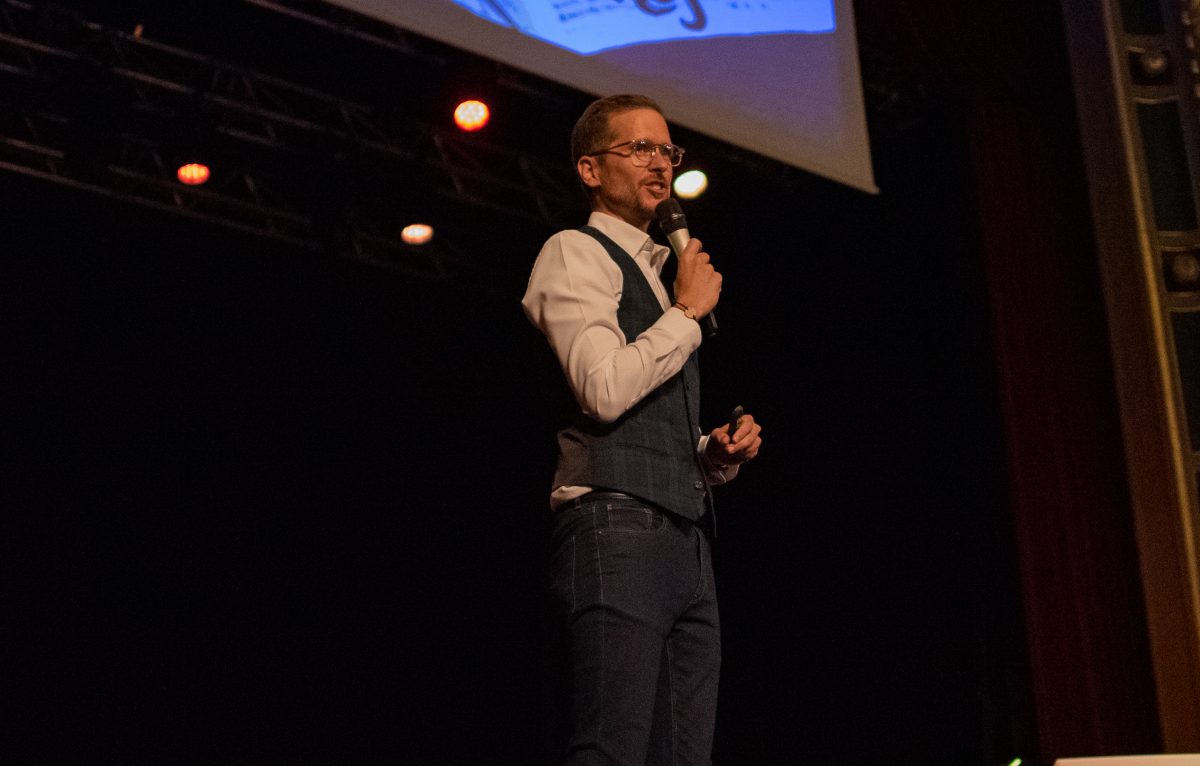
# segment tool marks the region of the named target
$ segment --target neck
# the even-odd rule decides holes
[[[593,205],[592,211],[603,213],[620,220],[644,232],[647,232],[652,219],[634,219],[607,208],[601,204]]]

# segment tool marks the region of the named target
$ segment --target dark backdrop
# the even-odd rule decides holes
[[[16,591],[37,618],[23,637],[36,649],[16,708],[68,736],[25,740],[28,748],[130,762],[349,762],[401,754],[425,763],[535,762],[539,752],[541,552],[550,440],[527,363],[537,339],[512,301],[495,303],[340,261],[8,178],[5,205],[13,214],[5,238],[20,348],[17,448],[38,544],[20,552],[29,573]],[[829,187],[819,196],[771,198],[753,230],[732,233],[716,252],[728,279],[721,337],[703,349],[709,421],[737,402],[765,424],[766,450],[735,484],[721,490],[722,535],[717,552],[727,648],[718,747],[723,763],[992,762],[1009,752],[1014,701],[1004,677],[1017,668],[998,479],[997,435],[977,265],[970,260],[955,174],[946,167],[941,124],[908,137],[879,174],[887,192],[876,200]]]
[[[16,627],[8,711],[15,752],[25,761],[156,763],[539,763],[541,754],[542,552],[552,454],[532,361],[540,342],[519,311],[520,286],[541,241],[523,242],[513,254],[515,290],[502,301],[477,295],[6,175],[3,179],[5,293],[13,342],[11,432],[14,542],[7,581]],[[881,196],[871,197],[816,179],[778,186],[748,172],[714,188],[692,221],[725,274],[721,337],[702,348],[706,420],[713,425],[737,402],[764,423],[764,455],[719,494],[721,533],[717,554],[726,656],[717,743],[719,764],[1005,763],[1026,747],[1023,672],[986,304],[956,111],[933,101],[919,120],[875,146]]]

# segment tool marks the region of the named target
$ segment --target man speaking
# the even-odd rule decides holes
[[[660,107],[648,97],[622,94],[593,102],[576,122],[571,139],[572,158],[593,208],[586,226],[550,237],[536,260],[522,304],[527,315],[548,339],[577,405],[563,414],[552,494],[551,597],[566,642],[569,732],[564,762],[572,766],[619,764],[623,766],[710,764],[720,664],[719,620],[708,535],[714,528],[710,485],[732,480],[740,464],[755,457],[761,446],[760,427],[749,414],[704,434],[698,425],[700,320],[717,306],[722,281],[697,239],[678,252],[677,275],[671,295],[659,277],[669,249],[656,246],[646,232],[658,205],[669,197],[674,169],[685,151],[672,142]]]

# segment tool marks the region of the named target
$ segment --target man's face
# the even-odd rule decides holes
[[[594,191],[593,209],[610,214],[644,230],[654,218],[656,205],[669,196],[673,168],[660,152],[654,153],[648,166],[637,166],[628,147],[617,147],[616,152],[580,158],[577,169],[584,184]],[[614,114],[609,120],[610,138],[604,147],[594,147],[600,149],[636,139],[646,139],[656,144],[670,143],[670,135],[665,120],[657,111],[646,107]]]

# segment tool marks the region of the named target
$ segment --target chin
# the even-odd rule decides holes
[[[652,218],[656,217],[656,212],[657,206],[664,200],[670,196],[666,194],[659,196],[652,194],[648,194],[642,197],[642,203],[641,207],[644,213]]]

